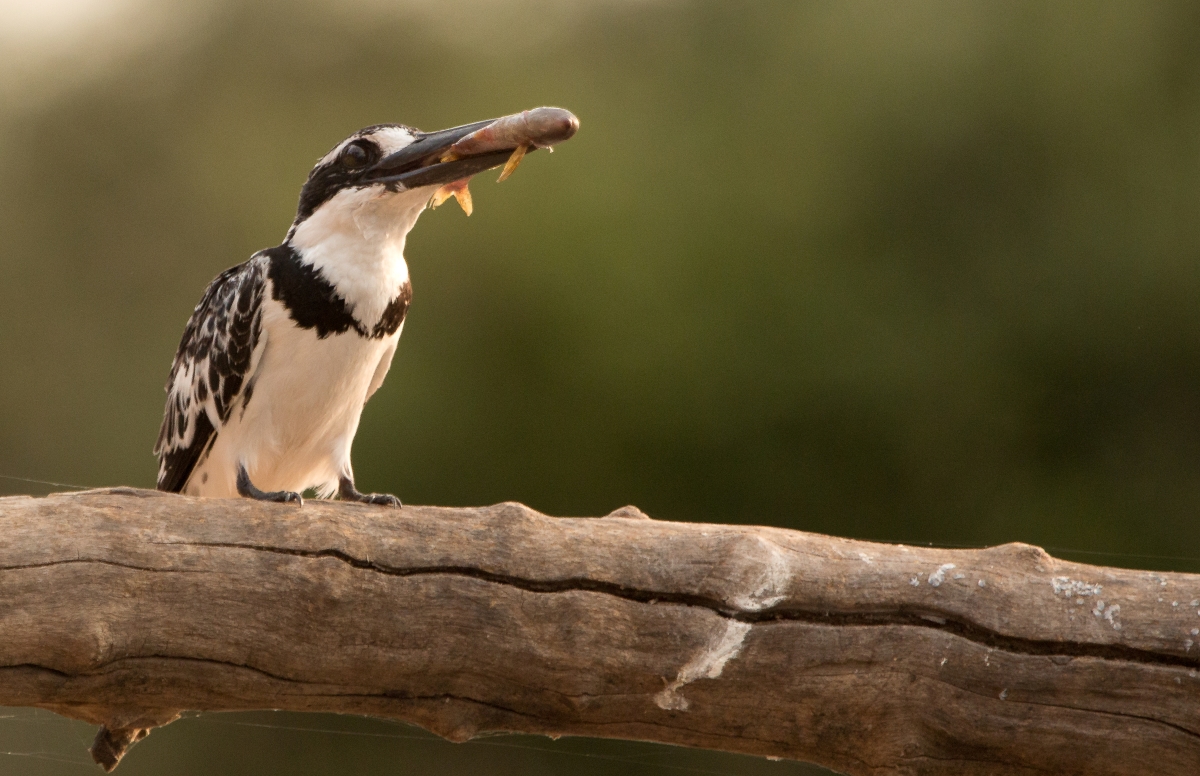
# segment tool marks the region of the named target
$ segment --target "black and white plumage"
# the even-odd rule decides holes
[[[216,430],[228,422],[236,399],[245,408],[253,392],[253,385],[244,379],[252,372],[252,363],[262,332],[262,298],[265,291],[269,258],[260,253],[245,263],[222,272],[208,287],[186,327],[167,384],[168,400],[155,451],[160,456],[159,489],[174,492],[182,492],[201,457],[208,449]]]
[[[470,155],[446,153],[454,144],[493,123],[479,123],[427,134],[400,124],[364,128],[342,142],[317,163],[302,190],[296,219],[283,243],[221,273],[211,283],[188,321],[168,379],[166,410],[155,450],[160,462],[158,489],[204,496],[242,496],[299,502],[302,491],[399,506],[399,500],[387,495],[364,496],[355,489],[350,454],[363,405],[385,380],[412,296],[404,250],[406,236],[439,187],[448,184],[458,191],[472,174],[504,163],[517,149],[489,147]]]

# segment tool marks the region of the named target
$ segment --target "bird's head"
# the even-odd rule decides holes
[[[559,108],[539,108],[508,116],[428,133],[400,124],[377,125],[360,130],[338,144],[315,165],[301,191],[297,214],[288,238],[308,242],[319,236],[349,232],[395,234],[402,237],[412,226],[417,216],[431,200],[435,206],[449,196],[455,196],[469,216],[471,208],[467,182],[472,175],[505,164],[504,180],[528,150],[548,148],[571,137],[579,127],[577,118],[569,112]]]

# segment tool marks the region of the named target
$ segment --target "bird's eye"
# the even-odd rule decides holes
[[[368,161],[368,156],[367,152],[361,145],[355,144],[351,144],[344,149],[341,156],[341,162],[343,166],[349,169],[357,169],[366,165]]]

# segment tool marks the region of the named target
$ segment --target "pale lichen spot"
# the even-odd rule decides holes
[[[665,710],[687,711],[689,702],[678,691],[687,684],[701,678],[714,679],[720,676],[726,664],[740,653],[745,637],[751,628],[750,624],[731,620],[727,622],[725,629],[722,634],[696,655],[680,669],[675,680],[669,683],[666,688],[653,697],[657,706]]]
[[[928,578],[928,582],[931,586],[936,587],[940,586],[945,580],[946,572],[955,568],[955,564],[951,563],[941,564],[939,568],[930,573]]]
[[[1095,616],[1108,622],[1116,630],[1121,630],[1121,625],[1118,619],[1121,607],[1117,604],[1106,605],[1104,600],[1098,599],[1092,611]]]
[[[1118,618],[1120,611],[1120,605],[1113,604],[1106,609],[1103,616],[1105,620],[1111,624],[1114,630],[1121,630],[1121,625],[1117,618]]]
[[[745,611],[761,611],[775,605],[786,598],[787,589],[792,576],[787,556],[774,544],[759,537],[755,537],[761,552],[759,556],[761,563],[757,574],[749,584],[745,592],[733,598],[732,603]]]
[[[1102,585],[1089,583],[1077,580],[1073,580],[1064,576],[1058,576],[1051,579],[1055,595],[1063,595],[1069,598],[1098,595],[1102,592]]]

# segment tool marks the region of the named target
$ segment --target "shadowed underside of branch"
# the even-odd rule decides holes
[[[1195,774],[1200,762],[1200,575],[1121,570],[1064,562],[1033,546],[1012,544],[985,550],[943,550],[852,541],[774,528],[658,522],[629,507],[602,518],[551,518],[513,502],[485,508],[379,507],[323,502],[289,505],[188,497],[122,488],[46,497],[0,498],[0,705],[43,707],[102,726],[92,751],[109,770],[133,742],[185,710],[287,709],[375,715],[413,722],[458,742],[487,730],[636,739],[811,761],[849,774],[1142,774]]]

